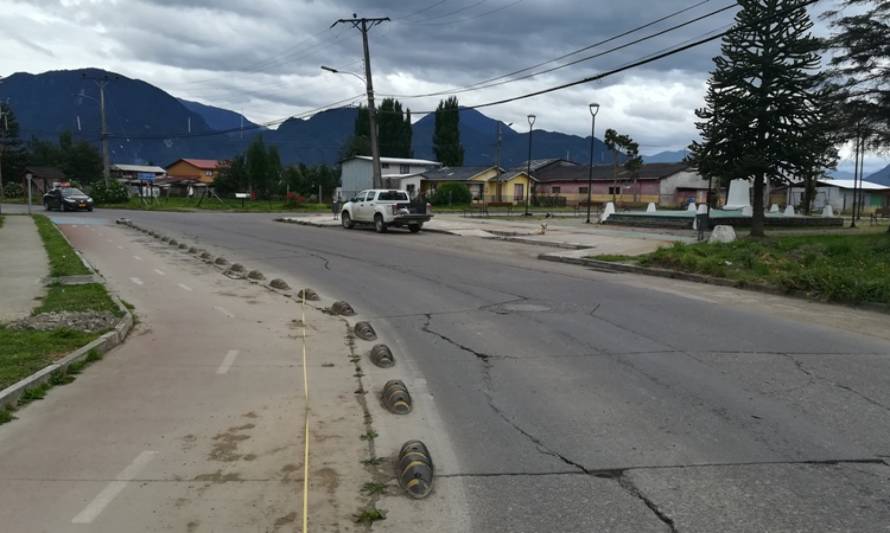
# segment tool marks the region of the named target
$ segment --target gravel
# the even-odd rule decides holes
[[[107,313],[83,312],[51,312],[37,315],[9,323],[10,329],[24,330],[28,329],[32,330],[45,331],[63,328],[88,332],[97,332],[111,329],[116,325],[117,319],[114,315]]]

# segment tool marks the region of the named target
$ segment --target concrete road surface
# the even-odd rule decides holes
[[[682,531],[887,531],[890,525],[890,319],[886,315],[669,280],[597,272],[534,260],[540,247],[424,233],[351,231],[278,224],[269,215],[144,213],[126,212],[141,224],[198,241],[212,250],[233,250],[266,270],[295,276],[366,311],[428,387],[435,411],[442,421],[454,460],[440,464],[437,491],[424,509],[441,513],[441,497],[464,493],[469,526],[454,530],[495,532]],[[397,509],[402,500],[389,496],[380,503]]]

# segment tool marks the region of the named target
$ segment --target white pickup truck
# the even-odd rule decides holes
[[[432,218],[429,204],[412,202],[406,191],[379,189],[361,191],[342,207],[340,216],[343,227],[347,229],[353,228],[356,223],[373,224],[377,232],[384,233],[390,227],[407,227],[411,232],[415,233],[421,230],[423,224]]]

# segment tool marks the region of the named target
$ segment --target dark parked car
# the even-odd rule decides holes
[[[62,211],[77,210],[82,210],[93,211],[94,204],[93,199],[78,189],[77,188],[59,188],[52,190],[44,195],[43,200],[44,206],[46,210],[58,209]]]

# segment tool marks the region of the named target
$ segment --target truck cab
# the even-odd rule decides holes
[[[358,193],[343,206],[340,213],[341,222],[344,228],[351,229],[357,224],[373,224],[376,230],[381,233],[386,232],[389,227],[406,227],[413,233],[419,232],[424,224],[432,218],[430,206],[425,202],[412,201],[406,191],[387,189],[370,189]]]

